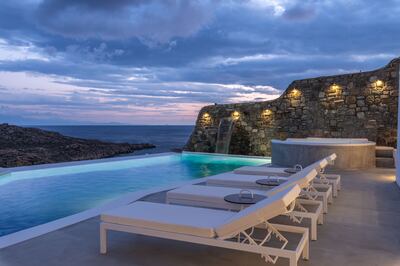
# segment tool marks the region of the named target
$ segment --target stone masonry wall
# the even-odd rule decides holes
[[[271,139],[285,139],[291,137],[329,137],[352,138],[367,138],[379,145],[396,146],[398,86],[400,58],[396,58],[383,68],[372,71],[300,80],[293,81],[283,94],[277,99],[271,101],[235,104],[213,105],[203,107],[199,113],[195,128],[185,148],[190,151],[207,152],[214,152],[217,136],[219,122],[221,118],[230,117],[235,121],[229,153],[255,155],[271,155]]]

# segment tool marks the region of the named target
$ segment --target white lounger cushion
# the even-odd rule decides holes
[[[230,237],[246,229],[248,229],[276,216],[287,212],[287,206],[297,198],[301,190],[297,185],[284,190],[245,209],[239,212],[233,212],[193,207],[146,202],[139,201],[107,212],[101,215],[101,220],[105,222],[142,228],[147,229],[204,237],[213,238],[217,236],[223,238]]]
[[[334,152],[333,154],[332,154],[329,156],[325,158],[328,162],[329,164],[333,165],[335,160],[336,160],[337,156]]]
[[[249,175],[267,176],[274,175],[281,175],[286,176],[290,175],[290,174],[283,171],[282,168],[271,167],[265,166],[244,166],[234,170],[235,175],[236,174]]]
[[[224,197],[230,194],[238,194],[243,190],[240,188],[216,186],[192,185],[187,185],[167,192],[167,202],[179,202],[182,204],[188,204],[192,203],[194,207],[195,206],[209,207],[227,209],[231,209],[236,210],[240,208],[240,205],[236,204],[230,203],[224,200]],[[263,190],[249,190],[253,193],[267,196],[267,191]]]
[[[235,174],[231,172],[226,172],[228,173],[224,173],[209,177],[206,180],[207,185],[226,186],[230,184],[235,187],[241,187],[245,188],[256,189],[261,187],[260,185],[256,184],[256,181],[264,178],[268,178],[266,176],[262,177],[263,176],[249,175]],[[284,177],[274,177],[274,179],[288,180]]]
[[[211,238],[216,236],[214,228],[218,227],[223,224],[229,219],[234,216],[235,213],[227,211],[209,209],[165,204],[138,201],[129,205],[105,212],[101,216],[101,220],[105,222],[144,228],[163,231]]]
[[[267,176],[276,175],[280,175],[284,177],[292,176],[294,175],[284,172],[288,168],[280,167],[276,167],[254,166],[245,166],[234,170],[234,173],[237,174],[250,175]],[[321,169],[326,167],[328,163],[327,159],[322,159],[306,167],[309,168],[315,168],[319,173],[320,169]]]
[[[297,186],[290,187],[247,208],[238,212],[222,225],[216,228],[216,232],[219,237],[233,236],[241,231],[248,229],[266,221],[274,217],[287,212],[287,208],[299,195],[301,191],[300,187],[296,185]]]
[[[267,175],[272,176],[276,175],[285,176],[290,176],[291,174],[284,171],[288,167],[284,168],[280,167],[259,166],[258,166],[244,166],[234,170],[234,173],[239,174],[244,174],[263,175]]]
[[[230,172],[227,173],[221,174],[214,176],[212,176],[206,179],[206,184],[213,186],[219,186],[236,187],[254,189],[260,189],[264,190],[266,189],[270,189],[271,187],[260,185],[255,182],[263,177],[259,176],[249,175],[241,175]],[[286,182],[274,188],[275,189],[279,190],[279,191],[295,184],[299,185],[303,189],[309,186],[309,183],[317,176],[317,171],[310,166],[293,175],[289,178],[285,177],[281,177],[282,180],[286,180]]]

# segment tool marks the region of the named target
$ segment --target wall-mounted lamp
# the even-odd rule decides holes
[[[262,111],[261,114],[261,118],[262,120],[270,122],[272,119],[273,111],[270,109],[266,109]]]
[[[237,119],[238,121],[240,117],[240,113],[238,111],[234,111],[232,114],[232,119],[236,121]]]
[[[272,115],[272,111],[269,109],[267,109],[263,111],[262,114],[264,117],[267,116],[268,116]]]
[[[202,116],[202,121],[205,126],[207,126],[211,124],[211,116],[210,114],[206,112],[206,114],[205,112]]]
[[[381,93],[383,90],[385,86],[385,82],[379,79],[378,79],[372,82],[372,88],[373,92],[377,93]]]
[[[211,117],[210,116],[209,113],[204,113],[202,117],[204,118],[202,119],[206,119]]]
[[[381,80],[378,80],[374,81],[374,86],[375,90],[382,90],[384,86],[384,82]]]
[[[335,83],[330,86],[330,90],[332,93],[339,94],[341,91],[341,86]]]
[[[380,86],[380,87],[384,86],[384,82],[381,80],[376,80],[375,82],[376,86]]]
[[[293,97],[299,97],[301,95],[301,91],[295,88],[291,90],[290,95]]]

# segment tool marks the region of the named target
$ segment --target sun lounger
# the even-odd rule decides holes
[[[258,184],[257,183],[258,180],[262,179],[262,177],[258,175],[249,175],[235,174],[231,172],[228,172],[206,178],[206,184],[212,186],[220,186],[233,187],[255,189],[269,190],[271,187]],[[308,186],[306,192],[305,189],[303,195],[313,200],[320,198],[323,204],[324,213],[328,213],[328,203],[332,203],[332,188],[330,185],[320,184],[314,184],[310,185],[307,183]],[[312,169],[318,169],[322,166],[326,165],[327,161],[323,159],[305,168],[301,171],[294,174],[290,177],[273,177],[273,179],[287,180],[292,179],[297,180],[302,178],[306,172]]]
[[[167,192],[167,203],[210,208],[231,210],[238,211],[243,209],[244,205],[226,202],[224,198],[229,195],[236,194],[244,192],[243,189],[238,188],[196,185],[188,185]],[[285,214],[285,216],[288,216],[292,222],[301,224],[304,219],[310,219],[310,235],[312,240],[317,240],[317,230],[318,224],[323,224],[323,207],[321,202],[305,199],[298,198],[295,203],[295,207],[292,212]],[[273,195],[273,189],[269,191],[259,190],[247,190],[246,193],[251,193],[255,195],[263,195],[268,196]]]
[[[101,215],[100,234],[100,252],[104,255],[107,251],[107,231],[119,231],[187,242],[257,253],[261,255],[267,262],[275,263],[280,257],[289,259],[290,266],[296,266],[299,258],[309,259],[309,241],[307,228],[269,223],[268,220],[276,216],[290,212],[294,208],[294,203],[301,190],[298,185],[279,192],[239,212],[233,212],[221,210],[165,204],[138,201],[126,206],[105,212]],[[300,235],[300,239],[294,247],[288,248],[289,241],[287,233]],[[261,239],[258,233],[263,233]],[[296,243],[290,243],[291,246]]]
[[[341,190],[341,176],[338,174],[329,174],[325,173],[326,168],[322,168],[319,173],[318,176],[319,180],[317,178],[317,181],[320,181],[322,183],[328,183],[332,185],[333,191],[333,196],[336,197],[337,195],[339,190]],[[336,161],[337,155],[334,153],[329,156],[325,158],[330,165],[334,165],[335,159]]]
[[[254,189],[267,190],[272,188],[267,186],[257,184],[256,181],[260,179],[260,176],[242,175],[234,174],[230,172],[225,173],[210,177],[206,181],[207,186],[220,186],[242,188]],[[309,187],[309,190],[303,192],[309,199],[314,200],[319,199],[323,205],[323,209],[324,213],[328,213],[328,204],[331,203],[332,197],[332,190],[331,186],[327,185],[314,184]]]
[[[270,196],[282,190],[295,184],[299,185],[303,189],[307,189],[317,174],[316,170],[311,168],[305,169],[303,173],[298,175],[298,178],[284,179],[284,182],[278,186],[272,187],[268,190],[260,190],[259,184],[253,185],[261,178],[258,176],[248,176],[247,180],[240,179],[236,179],[237,183],[233,187],[204,185],[189,185],[168,191],[166,195],[167,203],[169,203],[214,208],[238,210],[244,205],[230,203],[224,200],[227,195],[241,193],[245,188],[250,193],[261,195]],[[317,225],[323,223],[323,206],[322,202],[314,199],[309,199],[298,198],[296,201],[296,207],[290,215],[288,215],[293,222],[300,223],[305,219],[310,219],[311,223],[311,240],[317,240]],[[232,177],[238,178],[242,175],[231,174]],[[248,182],[249,177],[253,182]]]
[[[317,177],[314,181],[316,184],[331,185],[332,187],[332,196],[336,198],[341,187],[340,180],[340,175],[332,174],[325,174],[324,172],[327,165],[330,164],[332,165],[337,157],[336,154],[332,154],[325,158],[327,162],[323,165],[320,165],[317,170],[319,173]],[[279,167],[257,166],[245,166],[234,170],[234,174],[256,175],[265,176],[274,176],[289,177],[294,173],[287,170],[290,170],[286,167]],[[304,168],[300,165],[295,165],[291,170],[295,170],[299,171]]]

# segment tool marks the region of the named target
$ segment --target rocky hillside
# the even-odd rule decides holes
[[[131,153],[137,150],[146,149],[155,147],[154,145],[145,143],[141,144],[115,143],[110,143],[94,140],[88,140],[64,136],[58,133],[34,128],[27,128],[4,124],[0,124],[0,167],[11,167],[51,163],[92,159],[96,159],[115,156],[116,155]]]

